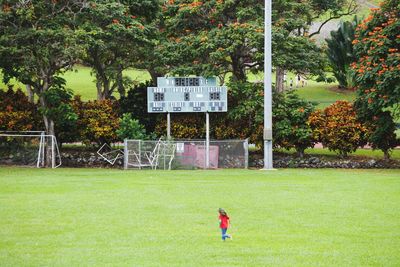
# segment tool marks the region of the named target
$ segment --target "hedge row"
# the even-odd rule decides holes
[[[300,155],[304,154],[304,150],[320,142],[326,147],[343,157],[354,151],[359,147],[365,145],[371,132],[371,128],[359,121],[355,110],[352,104],[346,101],[338,101],[330,106],[323,110],[315,109],[315,104],[302,99],[292,92],[281,94],[275,93],[273,102],[274,146],[289,149],[295,148]],[[76,120],[66,124],[62,124],[57,129],[57,137],[60,142],[81,142],[87,145],[108,143],[120,141],[124,138],[155,138],[166,134],[166,123],[164,114],[155,115],[146,113],[145,85],[131,90],[127,97],[119,100],[108,100],[83,102],[78,96],[68,102],[76,116]],[[27,130],[43,130],[43,127],[37,105],[30,103],[22,91],[9,89],[8,91],[0,91],[0,130],[22,131]],[[254,121],[243,119],[233,119],[227,114],[211,114],[211,137],[217,139],[247,138],[251,136],[251,142],[261,144],[263,136],[263,126],[261,121],[254,125]],[[174,138],[197,139],[205,137],[205,114],[173,114],[172,119],[172,134]],[[136,105],[129,105],[135,101]]]

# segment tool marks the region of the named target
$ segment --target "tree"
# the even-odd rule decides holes
[[[166,2],[163,7],[165,22],[165,29],[168,42],[161,44],[164,46],[163,54],[172,72],[183,75],[198,74],[206,76],[218,75],[223,78],[230,71],[233,75],[233,79],[240,81],[246,81],[246,69],[257,71],[262,67],[263,39],[263,30],[261,26],[263,21],[263,9],[264,1],[256,0],[234,1],[224,1],[214,0],[201,2],[199,1],[178,0]]]
[[[126,88],[132,86],[132,81],[122,73],[127,69],[134,66],[135,62],[139,61],[140,55],[141,47],[151,45],[149,38],[154,30],[149,24],[153,18],[158,8],[158,1],[154,0],[148,1],[130,0],[123,1],[97,0],[92,2],[79,16],[80,27],[87,35],[87,40],[88,45],[82,61],[92,68],[96,77],[96,83],[98,100],[111,98],[112,94],[117,90],[121,96],[125,95]]]
[[[54,121],[55,129],[55,135],[60,146],[66,142],[72,142],[78,140],[77,127],[77,123],[78,117],[72,107],[72,98],[73,94],[72,90],[65,88],[65,84],[62,79],[59,84],[56,84],[46,91],[41,94],[43,98],[47,104],[46,108],[39,108],[40,113],[45,116]]]
[[[330,39],[326,39],[328,48],[327,49],[327,55],[335,77],[339,83],[339,88],[350,88],[354,86],[353,77],[353,73],[350,66],[356,59],[353,50],[353,45],[352,43],[355,37],[355,30],[360,21],[359,21],[357,17],[354,17],[353,21],[341,22],[337,31],[332,31]]]
[[[44,94],[59,82],[59,75],[72,68],[83,51],[80,41],[82,39],[78,31],[76,30],[73,18],[86,7],[86,0],[54,1],[32,1],[2,0],[0,7],[0,67],[4,74],[4,79],[7,83],[12,76],[24,84],[30,85],[33,91],[38,95],[41,108],[48,109],[48,104],[44,96]],[[53,119],[44,114],[43,119],[47,133],[51,135],[55,135],[55,128]]]
[[[359,24],[356,30],[356,38],[353,42],[354,46],[354,50],[358,60],[351,65],[356,75],[355,81],[357,86],[357,98],[355,103],[360,119],[368,125],[372,132],[368,140],[371,144],[373,148],[382,150],[387,160],[390,156],[390,150],[396,146],[398,142],[394,133],[395,129],[393,119],[394,116],[399,116],[400,100],[400,22],[399,18],[400,10],[400,2],[389,0],[383,2],[380,9],[373,9],[369,17]]]
[[[206,76],[217,75],[224,80],[226,74],[231,72],[234,81],[246,81],[248,71],[257,72],[262,71],[264,38],[263,39],[264,24],[263,11],[265,2],[261,0],[231,1],[220,1],[216,0],[206,1],[175,0],[166,2],[163,7],[165,22],[166,42],[161,43],[165,59],[172,72],[183,75],[188,74],[201,74]],[[283,75],[285,70],[306,74],[321,74],[325,61],[321,54],[322,50],[308,37],[308,28],[314,20],[326,15],[333,16],[341,16],[354,11],[354,1],[340,0],[333,1],[319,0],[297,1],[279,0],[274,2],[273,9],[273,64],[277,70],[277,86],[280,91],[283,87]],[[172,67],[180,65],[176,68]]]

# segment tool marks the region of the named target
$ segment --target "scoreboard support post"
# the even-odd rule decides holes
[[[208,169],[210,165],[209,163],[210,163],[209,155],[210,149],[210,131],[209,118],[209,114],[210,113],[206,112],[206,168]]]
[[[167,138],[168,140],[171,139],[171,114],[169,111],[167,114]]]

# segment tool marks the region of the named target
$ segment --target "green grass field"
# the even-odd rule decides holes
[[[400,170],[281,170],[269,172],[238,170],[208,171],[174,171],[168,172],[107,170],[103,169],[46,169],[10,168],[0,167],[0,265],[5,266],[273,266],[400,266]],[[221,242],[217,219],[218,207],[224,207],[232,218],[233,241]]]

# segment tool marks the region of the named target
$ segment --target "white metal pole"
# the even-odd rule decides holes
[[[167,138],[168,140],[171,139],[171,121],[170,114],[168,111],[167,116]]]
[[[124,139],[124,169],[127,170],[128,168],[128,152],[129,154],[128,149],[128,140],[126,139]]]
[[[268,170],[273,169],[272,136],[272,46],[271,48],[272,40],[272,0],[265,0],[265,19],[264,42],[264,169]]]
[[[206,168],[208,169],[210,165],[209,159],[210,147],[210,135],[209,118],[209,114],[210,113],[206,112]]]
[[[55,137],[53,136],[51,136],[51,146],[52,150],[51,155],[52,159],[51,160],[52,164],[52,168],[55,168]]]

